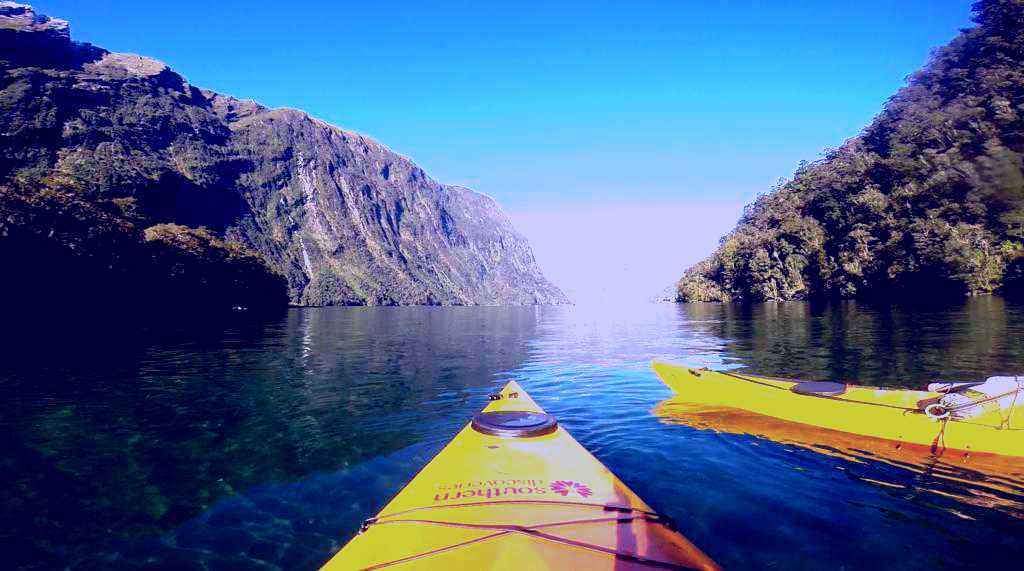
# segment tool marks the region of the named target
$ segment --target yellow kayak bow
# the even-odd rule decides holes
[[[964,457],[994,455],[1024,458],[1024,397],[1008,408],[993,407],[982,414],[969,419],[934,419],[925,414],[925,409],[944,395],[933,391],[888,389],[833,383],[811,383],[695,368],[654,361],[652,365],[658,375],[675,393],[673,401],[710,408],[721,407],[737,409],[791,422],[891,442],[897,447],[916,448],[930,454],[958,454]],[[817,394],[801,393],[801,385],[819,385],[825,387]]]
[[[717,565],[676,531],[552,419],[515,382],[511,382],[375,517],[368,520],[360,531],[323,569],[500,569],[504,570],[589,569],[718,569]]]

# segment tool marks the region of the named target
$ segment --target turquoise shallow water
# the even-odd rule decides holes
[[[1024,371],[1024,307],[995,298],[977,298],[950,306],[901,309],[852,303],[730,305],[510,308],[300,308],[274,318],[243,317],[212,323],[156,328],[52,322],[34,323],[6,345],[0,363],[3,519],[0,544],[13,568],[181,568],[185,569],[316,568],[372,515],[509,379],[517,380],[583,444],[653,506],[676,520],[687,537],[728,568],[844,569],[883,568],[911,569],[1017,567],[1024,553],[1024,475],[989,486],[990,475],[964,470],[954,479],[891,462],[827,455],[749,435],[725,434],[664,421],[650,411],[671,395],[649,368],[651,358],[768,374],[917,387],[934,378],[978,378],[993,372]]]

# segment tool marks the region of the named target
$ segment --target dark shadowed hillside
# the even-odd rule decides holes
[[[802,165],[793,178],[747,207],[735,230],[723,238],[716,253],[688,270],[677,286],[678,301],[771,300],[889,295],[929,296],[966,293],[1019,292],[1024,281],[1024,0],[984,0],[974,5],[975,27],[964,31],[948,45],[935,51],[927,67],[913,75],[861,135],[828,152],[823,160]]]
[[[35,291],[66,300],[80,292],[105,293],[114,301],[134,292],[160,291],[158,296],[139,295],[159,304],[205,297],[215,305],[280,304],[284,297],[303,305],[366,304],[529,304],[566,302],[562,293],[542,276],[526,240],[515,231],[494,201],[471,190],[439,184],[410,161],[362,135],[341,130],[293,110],[267,108],[196,88],[161,62],[71,41],[67,23],[36,14],[28,6],[0,1],[0,264],[18,269],[16,281],[2,286],[10,297],[32,299]]]

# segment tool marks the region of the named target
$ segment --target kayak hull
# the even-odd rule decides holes
[[[933,493],[972,505],[1003,510],[1015,517],[1024,512],[1024,459],[1018,457],[947,450],[940,454],[933,453],[929,447],[898,443],[894,441],[833,430],[784,420],[730,407],[711,407],[674,398],[658,403],[653,412],[662,422],[725,434],[754,436],[790,447],[797,447],[840,460],[836,466],[851,476],[876,485]],[[884,464],[897,470],[861,470],[857,467]],[[908,481],[907,471],[915,474]]]
[[[791,390],[797,381],[712,371],[654,361],[652,365],[658,375],[675,393],[674,400],[706,407],[723,407],[742,410],[777,419],[845,433],[889,441],[899,446],[918,447],[934,454],[953,453],[1024,457],[1024,411],[1018,406],[1008,410],[993,411],[969,420],[934,420],[923,413],[923,403],[932,402],[943,395],[931,391],[887,389],[850,385],[842,395],[827,397],[798,394]]]
[[[452,441],[323,568],[328,569],[564,569],[572,567],[591,569],[629,569],[672,568],[717,569],[715,563],[658,517],[652,509],[559,426],[553,432],[536,437],[516,438],[485,434],[468,425]],[[514,381],[504,388],[500,399],[489,403],[484,412],[511,411],[544,412]]]

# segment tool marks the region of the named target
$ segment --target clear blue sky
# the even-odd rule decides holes
[[[467,185],[497,198],[531,239],[546,270],[553,275],[588,253],[559,249],[560,237],[544,229],[562,216],[581,236],[608,222],[607,218],[580,219],[581,213],[634,208],[637,220],[613,230],[632,246],[621,253],[657,250],[641,266],[674,264],[673,276],[706,252],[735,220],[741,205],[793,171],[799,161],[817,159],[823,149],[856,134],[930,54],[970,23],[970,0],[864,0],[856,2],[715,1],[510,3],[474,2],[157,2],[42,0],[33,3],[39,12],[71,21],[73,37],[113,50],[137,53],[163,60],[196,85],[270,105],[300,108],[331,123],[367,134],[416,161],[439,181]],[[668,227],[656,245],[632,243],[633,229],[652,223],[641,209],[675,213],[657,224]],[[700,233],[687,237],[687,211],[704,208]],[[594,282],[600,276],[585,273],[584,264],[556,281]],[[653,292],[665,284],[652,275],[643,287]]]

